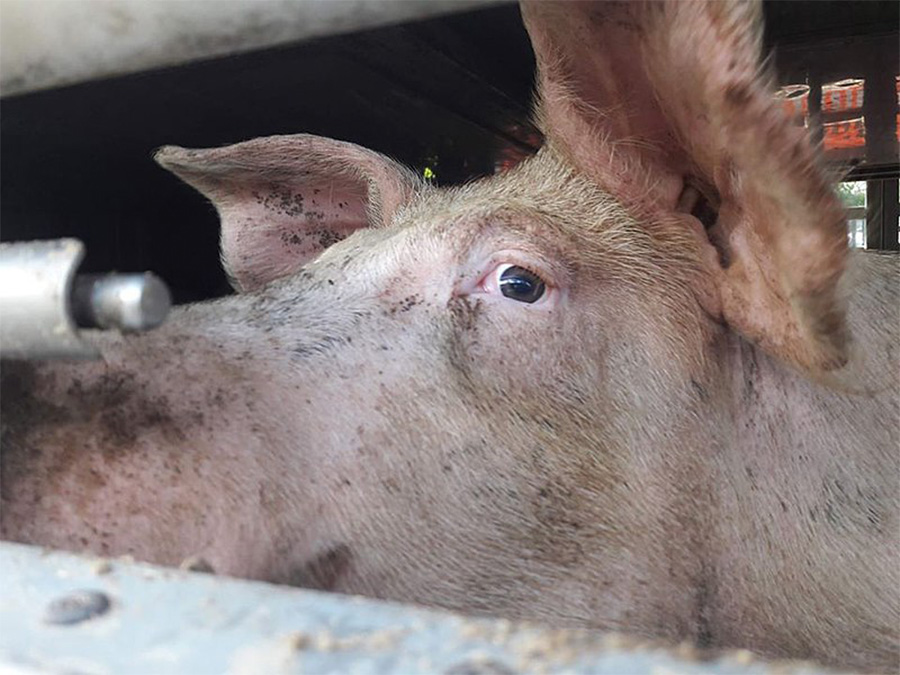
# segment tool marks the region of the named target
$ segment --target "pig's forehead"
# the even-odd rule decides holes
[[[430,228],[476,229],[480,226],[501,223],[524,230],[540,229],[572,234],[618,227],[631,220],[624,209],[615,199],[582,176],[551,152],[544,151],[510,171],[478,180],[464,186],[438,189],[428,188],[421,192],[414,201],[396,215],[395,223],[410,226],[426,226]]]

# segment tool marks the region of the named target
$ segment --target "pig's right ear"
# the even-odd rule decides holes
[[[194,150],[167,145],[155,154],[156,161],[195,188],[212,201],[221,219],[221,251],[223,263],[237,292],[254,291],[278,278],[290,275],[329,246],[362,227],[387,225],[397,208],[410,199],[419,185],[413,174],[388,158],[353,144],[309,135],[265,137],[220,148]]]
[[[848,257],[844,212],[806,130],[793,124],[776,104],[772,80],[761,66],[762,28],[761,4],[733,0],[681,1],[662,2],[526,2],[522,13],[537,56],[541,127],[550,143],[583,173],[623,203],[639,221],[683,252],[693,247],[698,267],[708,273],[696,281],[695,293],[706,311],[781,359],[813,373],[839,368],[847,361],[849,334],[838,286]]]

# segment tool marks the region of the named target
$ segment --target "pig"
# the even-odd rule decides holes
[[[3,365],[2,532],[5,539],[173,565],[197,556],[222,574],[564,626],[609,630],[876,671],[900,666],[897,256],[849,253],[843,210],[807,133],[782,116],[773,100],[771,78],[760,66],[761,23],[759,3],[525,3],[522,14],[535,50],[543,148],[515,169],[459,187],[437,189],[384,156],[348,143],[305,135],[267,137],[213,149],[162,148],[155,159],[210,199],[220,215],[222,259],[237,294],[180,308],[162,329],[143,335],[95,335],[102,360],[80,364],[7,362]]]

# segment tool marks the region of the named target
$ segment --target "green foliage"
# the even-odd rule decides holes
[[[866,183],[863,181],[855,182],[843,182],[838,185],[837,192],[846,208],[861,207],[866,207]]]

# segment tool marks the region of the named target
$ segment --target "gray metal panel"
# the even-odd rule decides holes
[[[14,544],[1,544],[0,549],[0,673],[225,673],[246,674],[445,673],[449,675],[524,673],[595,673],[605,675],[629,673],[680,674],[810,674],[823,672],[810,665],[763,664],[746,652],[733,652],[714,661],[698,662],[691,648],[668,649],[616,635],[566,630],[551,630],[505,621],[467,618],[448,613],[359,598],[315,592],[143,565],[94,559]],[[77,590],[99,591],[109,597],[109,610],[91,600],[98,615],[77,622],[78,601],[52,605]],[[48,619],[72,621],[65,625],[48,623]]]
[[[0,9],[0,93],[5,96],[94,79],[184,63],[193,60],[242,52],[296,41],[418,19],[495,3],[499,0],[177,0],[4,0]]]

